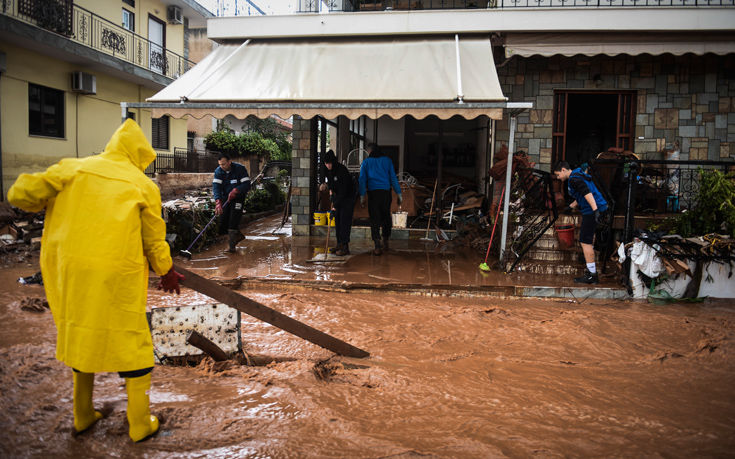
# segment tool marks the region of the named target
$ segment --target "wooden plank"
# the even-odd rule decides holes
[[[182,285],[197,291],[242,312],[247,314],[340,355],[359,358],[368,357],[369,353],[281,313],[258,302],[237,293],[210,280],[196,274],[179,266],[174,266],[175,270],[185,276]]]
[[[194,330],[191,330],[186,339],[187,343],[199,349],[216,361],[223,361],[228,360],[227,354],[218,346],[213,342]]]

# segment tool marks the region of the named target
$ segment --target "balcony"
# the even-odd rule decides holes
[[[64,37],[70,40],[120,60],[171,79],[175,79],[193,67],[194,63],[177,54],[167,50],[161,46],[143,37],[76,5],[70,0],[0,0],[0,13],[18,20]]]
[[[735,0],[381,0],[299,0],[298,13],[305,13],[376,11],[399,11],[449,9],[504,9],[527,8],[599,8],[622,7],[626,8],[637,7],[676,7],[731,6],[735,5]]]

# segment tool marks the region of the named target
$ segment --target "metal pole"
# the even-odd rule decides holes
[[[122,119],[121,123],[123,123],[126,121],[128,113],[127,104],[126,102],[122,102],[120,103],[121,109],[121,115]]]
[[[507,161],[507,165],[505,183],[505,194],[503,208],[504,215],[501,235],[500,250],[500,257],[499,261],[504,270],[507,232],[509,220],[509,208],[510,192],[512,176],[512,169],[514,146],[514,138],[517,120],[515,115],[512,115],[510,119],[510,126],[509,149]]]

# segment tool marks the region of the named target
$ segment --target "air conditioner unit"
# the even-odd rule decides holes
[[[96,76],[81,71],[77,71],[72,73],[72,91],[84,94],[96,94]]]
[[[176,24],[183,24],[183,17],[182,10],[179,6],[167,6],[167,18],[169,23]]]

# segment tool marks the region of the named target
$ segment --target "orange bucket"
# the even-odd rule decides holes
[[[560,244],[561,245],[566,248],[572,247],[574,243],[574,233],[575,229],[574,225],[566,224],[556,225],[555,228],[557,238]]]

